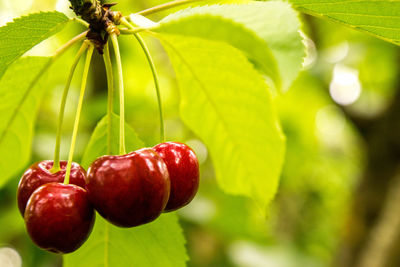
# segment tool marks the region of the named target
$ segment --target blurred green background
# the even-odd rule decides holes
[[[247,198],[227,196],[217,188],[212,163],[206,148],[180,120],[178,111],[179,97],[174,74],[165,52],[157,41],[144,35],[153,55],[159,73],[165,117],[167,140],[185,142],[195,150],[201,163],[201,183],[199,193],[190,205],[178,212],[187,240],[187,247],[190,258],[189,266],[243,266],[260,267],[279,266],[283,267],[306,266],[350,266],[356,255],[362,255],[363,245],[379,219],[383,209],[394,171],[383,176],[379,171],[378,159],[389,165],[381,168],[395,169],[397,153],[387,155],[378,148],[391,146],[390,140],[396,139],[395,119],[396,111],[392,107],[397,93],[399,70],[399,51],[396,46],[333,23],[302,15],[307,55],[302,72],[289,90],[276,98],[282,125],[287,138],[287,150],[284,168],[277,196],[270,206],[266,219]],[[158,111],[151,73],[143,54],[133,37],[121,36],[121,44],[126,92],[126,118],[149,147],[156,144],[159,137]],[[0,192],[0,252],[0,263],[5,254],[4,247],[14,248],[22,259],[22,266],[62,266],[62,257],[37,249],[28,237],[16,205],[16,189],[20,177],[16,176]],[[37,121],[33,146],[32,162],[52,158],[59,104],[72,57],[79,47],[75,47],[59,60],[50,70],[46,78],[48,87]],[[78,138],[75,160],[79,161],[95,125],[106,112],[106,81],[102,58],[96,54],[93,60]],[[67,0],[1,0],[0,5],[0,25],[15,17],[35,11],[57,10],[73,16]],[[66,110],[61,157],[66,160],[77,100],[82,64],[76,72]],[[46,55],[84,29],[79,24],[70,24],[65,30],[34,48],[29,55]],[[119,0],[117,9],[127,14],[162,3],[156,0],[142,1]],[[166,13],[161,13],[150,17],[155,20],[162,18]]]

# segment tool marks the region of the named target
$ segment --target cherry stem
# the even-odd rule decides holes
[[[111,146],[111,137],[112,123],[113,101],[113,92],[114,90],[113,85],[114,87],[113,75],[111,59],[110,58],[109,47],[108,42],[104,47],[104,51],[103,58],[105,65],[106,72],[107,78],[108,92],[108,96],[107,117],[108,122],[107,129],[107,151],[108,155],[112,155]]]
[[[116,59],[118,76],[119,96],[120,114],[120,125],[119,154],[126,154],[125,143],[125,124],[124,97],[124,91],[123,76],[121,59],[117,35],[113,32],[110,36],[114,49]]]
[[[94,46],[88,41],[84,41],[87,42],[89,47],[88,48],[85,62],[81,85],[79,100],[76,113],[71,142],[69,154],[68,159],[64,181],[64,184],[69,184],[70,174],[73,157],[78,129],[81,112],[82,108],[83,100],[87,82],[88,73],[92,56],[94,48]]]
[[[25,102],[33,88],[40,79],[47,69],[49,69],[54,62],[65,52],[74,44],[84,39],[87,33],[87,31],[85,31],[70,40],[58,49],[57,49],[55,53],[50,59],[42,68],[32,81],[19,102],[17,108],[13,113],[6,125],[5,129],[9,129],[11,125],[23,104]],[[6,135],[8,131],[6,130],[5,130],[0,137],[0,143],[3,142]]]
[[[60,106],[58,122],[56,140],[54,156],[53,166],[50,170],[51,173],[55,173],[59,171],[60,169],[60,149],[62,130],[62,126],[64,117],[65,107],[70,86],[73,76],[80,59],[82,55],[86,50],[88,46],[87,42],[83,42],[83,43],[77,54],[74,59],[73,63],[71,67],[70,72],[65,85],[62,97]]]
[[[159,114],[160,126],[160,141],[161,143],[165,141],[165,130],[164,124],[163,113],[161,97],[159,82],[158,77],[153,59],[152,58],[149,50],[144,41],[138,33],[134,33],[133,35],[134,35],[141,47],[146,57],[147,61],[149,64],[152,74],[155,86],[157,98]],[[121,23],[129,28],[134,29],[133,25],[131,25],[125,18],[121,18]]]
[[[133,29],[119,28],[120,33],[123,34],[133,34],[144,31],[147,31],[151,28],[135,27]],[[126,20],[125,17],[124,19]]]
[[[79,23],[85,27],[88,28],[90,26],[89,23],[88,23],[85,21],[79,18],[75,17],[70,20],[75,21]]]
[[[172,1],[167,3],[156,6],[140,11],[135,14],[137,14],[145,16],[155,13],[165,10],[173,8],[178,6],[183,5],[194,2],[203,1],[201,0],[175,0],[177,1]]]

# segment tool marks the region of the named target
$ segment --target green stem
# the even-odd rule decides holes
[[[172,8],[194,2],[203,1],[201,0],[175,0],[177,1],[172,1],[167,3],[152,7],[153,8],[146,9],[142,11],[137,12],[136,14],[142,15],[145,16],[155,13]]]
[[[76,17],[75,17],[70,20],[75,21],[79,23],[85,27],[87,28],[89,27],[89,23],[88,23],[85,21]]]
[[[54,156],[53,166],[50,170],[51,173],[55,173],[59,171],[60,169],[60,149],[61,137],[62,127],[66,102],[70,86],[76,67],[82,55],[86,50],[88,46],[86,42],[84,42],[81,47],[74,59],[73,63],[71,67],[70,72],[65,85],[60,106],[58,123],[57,130],[55,149]]]
[[[86,35],[88,31],[89,30],[85,31],[71,39],[61,47],[58,49],[56,51],[52,58],[53,62],[54,61],[60,56],[70,47],[77,42],[82,40],[85,39]]]
[[[152,58],[149,50],[144,41],[139,34],[135,33],[134,34],[135,38],[136,38],[140,45],[145,55],[150,67],[152,74],[155,86],[158,104],[159,113],[160,127],[160,141],[161,143],[165,141],[165,135],[164,124],[163,113],[161,97],[159,82],[158,77],[153,59]],[[121,18],[121,23],[129,28],[130,28],[134,29],[133,25],[131,25],[125,18]]]
[[[140,32],[149,30],[150,28],[134,27],[132,30],[124,28],[119,29],[120,33],[123,34],[134,34]]]
[[[94,47],[93,45],[89,44],[89,47],[87,52],[84,69],[83,73],[80,93],[79,100],[76,113],[71,142],[69,154],[68,159],[64,181],[64,184],[69,184],[69,181],[71,168],[75,146],[78,129],[81,112],[83,101],[84,94],[85,92],[88,74],[89,69]],[[89,41],[85,41],[87,42],[89,43]]]
[[[123,79],[122,66],[120,53],[117,35],[114,33],[110,35],[111,39],[114,49],[116,59],[118,76],[119,95],[120,113],[120,135],[119,154],[126,154],[125,143],[125,130],[124,128],[125,124],[125,120],[124,115],[125,117],[124,104],[124,90]]]
[[[107,151],[108,155],[112,155],[111,146],[111,137],[112,123],[113,101],[113,90],[114,92],[113,83],[114,85],[113,77],[112,64],[111,62],[108,42],[104,47],[104,52],[103,57],[105,65],[106,72],[107,78],[108,92],[108,96],[107,117],[108,121],[107,130]]]
[[[0,137],[0,143],[2,143],[12,123],[15,119],[20,109],[28,97],[33,88],[40,79],[42,76],[51,65],[69,48],[74,44],[84,39],[87,33],[87,31],[84,32],[76,36],[70,40],[61,47],[57,49],[55,53],[50,59],[42,68],[32,81],[19,102],[17,107],[14,111],[6,125],[5,129]]]

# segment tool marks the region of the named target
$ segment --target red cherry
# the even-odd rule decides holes
[[[28,168],[23,175],[19,183],[17,193],[18,208],[19,208],[21,214],[24,215],[26,205],[29,198],[34,191],[41,185],[53,182],[63,182],[65,175],[67,161],[60,161],[60,166],[61,170],[55,173],[51,173],[50,170],[53,166],[53,161],[47,160],[35,163]],[[70,183],[85,188],[85,183],[86,171],[78,164],[72,161],[70,176]]]
[[[85,189],[73,184],[49,183],[39,187],[33,192],[27,204],[24,216],[28,233],[35,244],[41,248],[56,253],[69,253],[74,251],[82,245],[88,237],[93,227],[95,217],[93,208],[87,197],[87,193]]]
[[[161,157],[167,165],[171,183],[171,190],[169,199],[165,211],[172,211],[180,208],[188,204],[194,197],[197,192],[199,184],[199,164],[196,155],[190,147],[184,144],[176,142],[164,142],[166,143],[161,143],[155,146],[154,149]]]
[[[106,219],[117,226],[126,227],[133,227],[153,221],[161,214],[168,200],[170,187],[169,177],[166,165],[157,153],[152,149],[148,148],[144,148],[125,155],[113,156],[103,156],[94,161],[88,169],[87,182],[86,186],[89,198],[96,210]]]

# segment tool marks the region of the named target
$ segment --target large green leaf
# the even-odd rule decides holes
[[[181,93],[181,116],[184,122],[202,139],[209,149],[215,168],[217,180],[222,189],[227,193],[244,195],[252,197],[263,209],[276,192],[282,165],[284,153],[284,137],[281,131],[271,97],[265,81],[239,50],[223,42],[213,41],[193,37],[162,34],[160,38],[171,60],[175,70]]]
[[[159,32],[199,37],[209,39],[227,42],[243,51],[250,59],[279,85],[280,79],[284,88],[287,88],[297,75],[301,68],[305,51],[302,39],[299,33],[300,23],[296,13],[287,3],[281,2],[251,2],[246,4],[216,5],[197,7],[182,10],[168,16],[161,21]],[[276,59],[277,65],[271,58],[271,52]]]
[[[166,266],[175,267],[184,266],[188,258],[186,254],[184,237],[176,215],[172,213],[162,215],[153,222],[142,226],[131,228],[122,228],[111,225],[98,215],[96,219],[96,223],[92,232],[87,242],[77,251],[64,257],[64,267],[70,267],[121,266],[128,267],[132,266],[151,267]],[[85,152],[82,160],[84,167],[87,167],[92,161],[98,157],[106,154],[107,150],[107,117],[104,117],[99,123],[93,133]],[[128,125],[126,125],[126,140],[127,150],[130,151],[143,147],[143,143],[137,136],[133,129]],[[112,150],[113,154],[118,154],[119,118],[117,115],[112,115]]]
[[[171,15],[165,18],[161,23],[161,27],[156,29],[158,32],[175,34],[193,36],[215,40],[224,41],[242,50],[257,66],[261,70],[273,80],[279,88],[281,84],[281,81],[276,61],[271,51],[266,42],[249,29],[238,23],[230,19],[200,11],[206,8],[191,8]],[[219,5],[215,7],[221,7]]]
[[[399,45],[400,43],[400,1],[384,0],[376,0],[372,1],[364,0],[349,0],[345,1],[341,0],[290,0],[298,10],[315,16],[327,18],[344,24],[348,26],[371,34],[386,41]]]
[[[69,19],[62,13],[54,11],[55,12],[41,12],[18,18],[2,27],[0,27],[0,78],[4,73],[4,72],[11,63],[21,56],[27,51],[37,44],[58,32],[65,26]]]
[[[176,215],[173,212],[168,214],[164,214],[151,223],[137,227],[131,228],[122,228],[114,226],[105,221],[102,217],[97,214],[96,219],[96,223],[90,237],[84,245],[74,253],[64,256],[64,267],[90,267],[107,266],[112,267],[116,266],[131,267],[177,267],[184,266],[188,258],[186,254],[184,237]]]
[[[91,137],[88,145],[84,153],[81,164],[86,170],[92,162],[98,157],[107,154],[107,139],[108,117],[104,116],[97,125]],[[126,124],[125,126],[126,144],[127,151],[132,151],[144,147],[144,143],[139,138],[136,133],[130,125]],[[113,113],[111,123],[113,127],[111,127],[111,150],[112,154],[119,154],[119,116]]]
[[[10,66],[3,77],[0,81],[0,175],[0,188],[11,177],[27,164],[30,156],[32,139],[35,119],[44,90],[44,86],[37,85],[27,94],[30,84],[37,74],[49,60],[49,58],[41,57],[29,57],[20,59]],[[15,118],[9,123],[12,117]],[[22,104],[23,98],[25,100]]]

